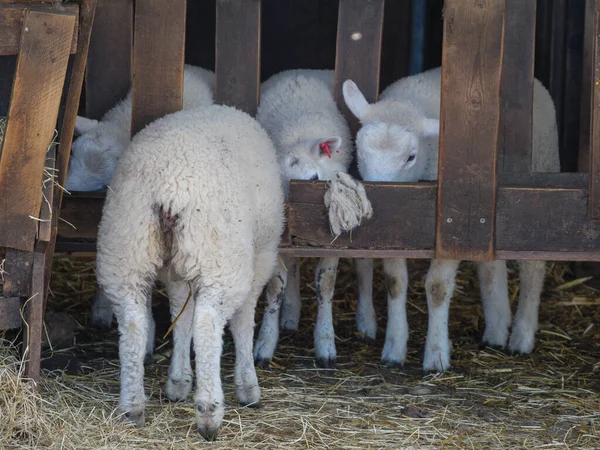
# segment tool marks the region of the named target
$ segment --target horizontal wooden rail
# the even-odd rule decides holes
[[[0,38],[0,56],[18,55],[22,27],[25,14],[28,9],[35,9],[35,11],[52,12],[67,12],[76,15],[75,26],[70,49],[70,53],[75,54],[77,47],[78,33],[79,29],[77,16],[79,12],[79,4],[54,5],[48,4],[44,5],[36,4],[32,2],[7,2],[10,4],[2,4],[6,2],[0,2],[0,30],[2,30],[2,35]],[[57,0],[52,3],[58,3]]]

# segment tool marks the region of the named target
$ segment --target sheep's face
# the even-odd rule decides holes
[[[343,140],[339,137],[326,138],[304,140],[298,143],[286,152],[284,152],[285,156],[281,161],[281,168],[284,180],[288,181],[292,179],[311,180],[327,180],[331,178],[336,171],[345,171],[344,166],[334,157],[335,153],[339,151]]]
[[[76,126],[76,132],[81,134],[72,144],[70,161],[65,184],[65,188],[70,191],[90,191],[103,189],[109,184],[115,169],[116,160],[123,150],[123,146],[119,134],[108,128],[103,124],[85,119],[84,126]],[[81,123],[80,117],[77,125]]]

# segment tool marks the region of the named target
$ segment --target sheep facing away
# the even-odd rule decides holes
[[[362,217],[371,217],[372,211],[362,185],[346,174],[354,153],[349,126],[337,107],[333,95],[333,71],[299,69],[278,73],[262,84],[260,104],[257,113],[257,119],[269,134],[276,148],[285,193],[287,198],[289,181],[293,179],[314,180],[329,180],[336,186],[327,190],[324,200],[329,212],[330,225],[334,234],[339,234],[360,224]],[[280,326],[285,331],[297,330],[300,313],[299,280],[299,259],[286,257],[267,288],[267,301],[258,339],[255,346],[255,359],[257,364],[266,366],[271,359],[277,344]],[[315,272],[315,285],[318,309],[314,333],[315,354],[318,365],[322,367],[334,367],[336,359],[335,337],[332,314],[332,302],[339,258],[321,258]],[[286,270],[288,282],[286,286],[281,275]]]
[[[76,120],[75,130],[79,137],[73,142],[65,186],[68,191],[90,191],[104,189],[109,185],[115,170],[118,159],[130,142],[132,99],[130,90],[125,99],[118,103],[106,113],[100,121],[78,116]],[[213,100],[214,80],[214,73],[199,67],[185,65],[184,74],[183,110],[212,104]]]
[[[105,204],[98,234],[97,272],[98,282],[115,311],[120,335],[121,388],[119,407],[128,419],[138,425],[143,425],[145,401],[143,361],[149,335],[150,320],[148,298],[157,276],[166,284],[173,319],[179,314],[190,292],[193,300],[183,311],[174,328],[174,347],[166,389],[167,396],[174,401],[186,399],[192,388],[190,346],[193,338],[196,366],[196,383],[195,406],[198,430],[208,441],[215,438],[224,415],[224,398],[220,375],[223,327],[229,323],[236,349],[235,380],[237,398],[243,405],[259,405],[260,393],[253,358],[254,311],[258,296],[274,272],[284,220],[282,186],[274,147],[267,134],[256,121],[246,114],[229,107],[213,105],[207,107],[180,111],[157,120],[138,133],[120,159]]]
[[[371,181],[404,181],[437,180],[439,135],[441,68],[436,68],[420,74],[404,78],[392,84],[381,94],[380,102],[369,104],[353,81],[347,80],[342,87],[346,104],[363,125],[356,137],[358,166],[363,179]],[[429,324],[424,359],[424,370],[442,371],[450,367],[450,343],[448,337],[448,325],[449,303],[454,291],[456,273],[460,261],[433,260],[425,281],[429,315]],[[476,263],[481,292],[486,326],[482,340],[492,346],[506,347],[512,319],[508,294],[506,261]],[[389,281],[388,304],[388,323],[382,361],[390,366],[404,364],[408,335],[408,326],[406,316],[406,301],[408,278],[405,259],[384,259],[384,271]],[[545,275],[545,262],[521,260],[520,265],[520,288],[519,303],[508,344],[509,349],[515,353],[530,353],[534,346],[534,338],[537,327],[539,303]],[[532,167],[533,172],[559,172],[558,138],[554,104],[548,92],[539,81],[535,79],[533,93]],[[372,277],[372,260],[357,260],[358,279]],[[359,303],[372,304],[372,291],[366,288],[359,289]]]

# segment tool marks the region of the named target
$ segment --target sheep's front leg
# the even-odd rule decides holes
[[[397,367],[403,365],[406,357],[408,337],[408,325],[406,313],[406,305],[408,282],[408,274],[405,259],[384,259],[384,269],[388,294],[388,317],[385,343],[382,355],[382,364],[388,367]]]
[[[512,317],[509,300],[507,270],[505,261],[498,260],[491,262],[481,262],[476,264],[477,272],[479,280],[485,320],[485,330],[482,341],[487,344],[493,347],[503,348],[506,346]]]
[[[544,283],[546,265],[545,261],[539,261],[521,260],[519,264],[520,268],[520,289],[518,309],[515,318],[509,343],[509,350],[514,353],[521,354],[525,354],[529,353],[533,350],[535,342],[535,336],[538,326],[539,303]]]
[[[357,312],[356,310],[357,330],[361,333],[368,339],[374,340],[376,338],[377,326],[375,311],[373,305],[373,298],[372,294],[373,290],[373,259],[361,258],[355,258],[354,264],[357,276],[358,291]]]
[[[426,342],[424,358],[424,371],[442,372],[450,368],[450,359],[451,347],[448,330],[450,301],[454,291],[456,274],[460,261],[450,260],[432,260],[426,279],[426,291],[428,310],[428,332]]]
[[[192,326],[194,314],[194,302],[190,300],[177,321],[173,330],[173,352],[169,369],[169,374],[165,389],[167,395],[170,400],[175,402],[187,399],[192,390],[193,376],[190,359],[192,332]],[[170,302],[171,320],[175,320],[182,310],[190,293],[190,288],[185,281],[179,281],[166,283],[166,289]]]
[[[314,332],[314,343],[317,363],[319,367],[328,368],[334,368],[336,363],[335,333],[333,325],[332,306],[339,258],[321,258],[316,269],[315,276],[315,284],[318,307],[317,314],[317,319]]]
[[[224,396],[222,388],[220,373],[220,363],[222,352],[222,337],[226,321],[213,305],[220,301],[224,303],[234,301],[229,298],[225,298],[213,289],[203,288],[196,297],[196,302],[193,323],[193,340],[195,353],[197,385],[195,399],[198,432],[207,440],[212,441],[216,439],[224,414]]]
[[[279,262],[274,272],[274,276],[268,281],[266,292],[266,303],[260,330],[259,335],[254,348],[254,356],[255,364],[262,367],[267,368],[277,345],[279,334],[279,317],[280,307],[286,287],[287,281],[287,272],[284,266]]]
[[[296,331],[298,328],[301,309],[300,286],[300,275],[299,271],[300,267],[300,258],[286,258],[284,261],[287,271],[288,276],[285,294],[283,300],[281,311],[280,326],[283,331]]]
[[[107,292],[113,306],[117,321],[120,335],[119,352],[121,367],[121,386],[119,408],[120,412],[124,413],[125,417],[139,427],[144,426],[144,411],[146,399],[144,392],[143,380],[144,376],[144,356],[147,344],[150,325],[147,312],[147,295],[138,291],[139,286],[143,284],[140,279],[140,283],[132,283],[133,287],[122,289],[114,294]]]

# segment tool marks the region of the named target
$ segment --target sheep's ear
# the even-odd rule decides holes
[[[439,137],[440,129],[440,123],[438,119],[424,118],[422,124],[422,136],[428,138],[435,137]]]
[[[92,130],[97,127],[99,121],[95,120],[86,118],[81,116],[77,116],[75,126],[75,132],[80,135],[87,132]]]
[[[357,85],[351,80],[346,80],[343,84],[343,94],[345,102],[348,107],[353,114],[360,120],[363,118],[367,108],[369,105],[367,101],[362,93],[359,89]]]
[[[339,153],[342,142],[342,139],[339,137],[331,137],[318,139],[312,142],[311,151],[312,155],[317,158],[322,157],[326,157],[331,158],[332,154],[336,152]]]

